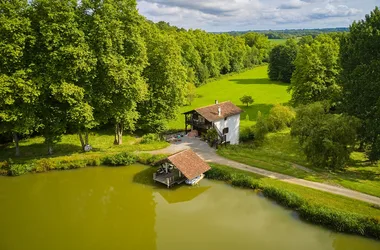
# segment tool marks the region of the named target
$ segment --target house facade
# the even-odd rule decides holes
[[[240,114],[244,111],[229,101],[220,103],[215,100],[215,104],[208,106],[195,109],[184,113],[185,117],[185,129],[186,133],[191,130],[197,130],[199,134],[203,134],[207,132],[210,128],[215,128],[218,133],[220,139],[220,143],[234,144],[238,144],[239,142],[240,118]]]

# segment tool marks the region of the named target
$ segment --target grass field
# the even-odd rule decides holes
[[[290,137],[289,129],[281,132],[269,134],[266,138],[263,145],[254,149],[248,145],[231,146],[226,148],[220,148],[218,151],[219,154],[227,158],[253,166],[313,181],[322,182],[341,186],[379,197],[380,197],[380,163],[376,165],[367,164],[366,159],[363,153],[357,152],[352,153],[351,157],[351,161],[344,170],[336,171],[331,171],[324,169],[314,168],[308,164],[300,146],[295,138]],[[308,172],[296,166],[296,164],[302,165],[313,171]]]
[[[114,136],[112,132],[92,132],[89,137],[89,142],[93,148],[92,152],[83,153],[78,135],[64,135],[61,141],[54,146],[54,153],[51,157],[47,155],[47,148],[42,137],[38,137],[28,138],[20,141],[20,148],[21,156],[17,158],[14,156],[15,152],[14,145],[12,144],[0,146],[0,161],[8,160],[10,158],[18,162],[26,162],[47,157],[51,158],[63,156],[71,156],[75,157],[79,155],[103,154],[107,153],[110,154],[122,152],[146,151],[164,148],[168,146],[169,144],[165,142],[155,142],[147,144],[140,144],[141,138],[128,135],[123,136],[123,145],[113,145]]]
[[[242,73],[226,76],[214,81],[208,83],[198,88],[197,91],[198,98],[194,100],[191,106],[185,106],[180,109],[180,113],[196,108],[213,104],[217,100],[220,102],[227,101],[231,101],[245,111],[241,116],[241,127],[244,127],[253,125],[256,119],[258,110],[265,114],[267,114],[273,105],[279,103],[284,103],[290,100],[290,96],[287,90],[288,85],[279,82],[269,81],[267,74],[267,66],[261,66]],[[177,120],[173,121],[169,124],[169,129],[184,129],[184,115],[179,115]],[[248,107],[242,104],[239,99],[244,95],[250,95],[254,98],[254,103]]]
[[[280,44],[285,44],[287,40],[288,39],[269,39],[269,41],[277,45]]]
[[[260,183],[265,186],[272,186],[287,191],[291,192],[297,195],[311,203],[312,205],[321,206],[332,208],[347,212],[354,213],[362,214],[366,215],[373,216],[380,220],[380,209],[376,208],[370,204],[342,196],[328,193],[321,191],[305,187],[284,182],[259,175],[235,169],[225,166],[217,164],[211,164],[211,166],[215,168],[215,167],[233,174],[242,174],[247,175],[255,179],[259,180]]]

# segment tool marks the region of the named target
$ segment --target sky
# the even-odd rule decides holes
[[[189,29],[201,29],[212,32],[279,29],[322,28],[347,27],[354,21],[362,19],[375,8],[376,5],[380,7],[380,0],[137,0],[139,12],[153,22],[164,21],[179,27]]]

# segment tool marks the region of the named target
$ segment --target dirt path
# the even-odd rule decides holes
[[[234,161],[227,159],[216,154],[215,150],[211,148],[204,142],[196,138],[183,137],[182,141],[171,145],[167,148],[149,152],[155,154],[172,154],[190,148],[206,161],[228,166],[245,171],[251,172],[257,174],[271,178],[280,180],[286,182],[319,190],[331,193],[336,194],[355,199],[378,205],[380,206],[380,198],[362,193],[352,190],[341,187],[333,186],[328,184],[309,181],[286,175],[254,167]]]

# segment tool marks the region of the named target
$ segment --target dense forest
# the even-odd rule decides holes
[[[300,37],[306,36],[310,36],[315,37],[321,34],[327,33],[344,32],[348,32],[350,28],[340,27],[336,27],[338,28],[334,28],[312,29],[297,29],[275,30],[264,30],[242,31],[235,31],[227,32],[228,34],[238,36],[248,33],[253,32],[261,34],[263,34],[269,38],[270,39],[284,39]]]
[[[350,154],[355,148],[366,152],[371,161],[380,160],[380,77],[379,73],[380,59],[380,10],[377,8],[362,20],[352,24],[349,33],[339,33],[321,34],[314,38],[310,36],[306,36],[297,41],[290,38],[285,45],[278,45],[270,52],[268,74],[271,79],[290,83],[289,90],[292,95],[290,103],[297,111],[297,116],[291,127],[293,136],[298,138],[308,159],[315,165],[334,167],[343,167],[348,160]]]
[[[91,0],[13,0],[0,3],[0,118],[0,135],[7,137],[11,135],[16,145],[16,154],[19,155],[18,143],[21,137],[37,133],[43,136],[50,155],[53,150],[53,146],[65,132],[78,133],[83,149],[89,142],[88,131],[99,126],[113,126],[115,130],[115,144],[121,144],[124,131],[130,132],[139,129],[148,132],[159,132],[164,130],[168,121],[174,118],[179,107],[191,101],[194,96],[195,87],[203,84],[210,78],[233,72],[237,72],[268,60],[268,56],[271,44],[263,34],[250,33],[237,37],[225,34],[212,34],[199,30],[186,30],[173,27],[163,22],[155,24],[147,20],[138,13],[135,0],[107,0],[103,1]]]

